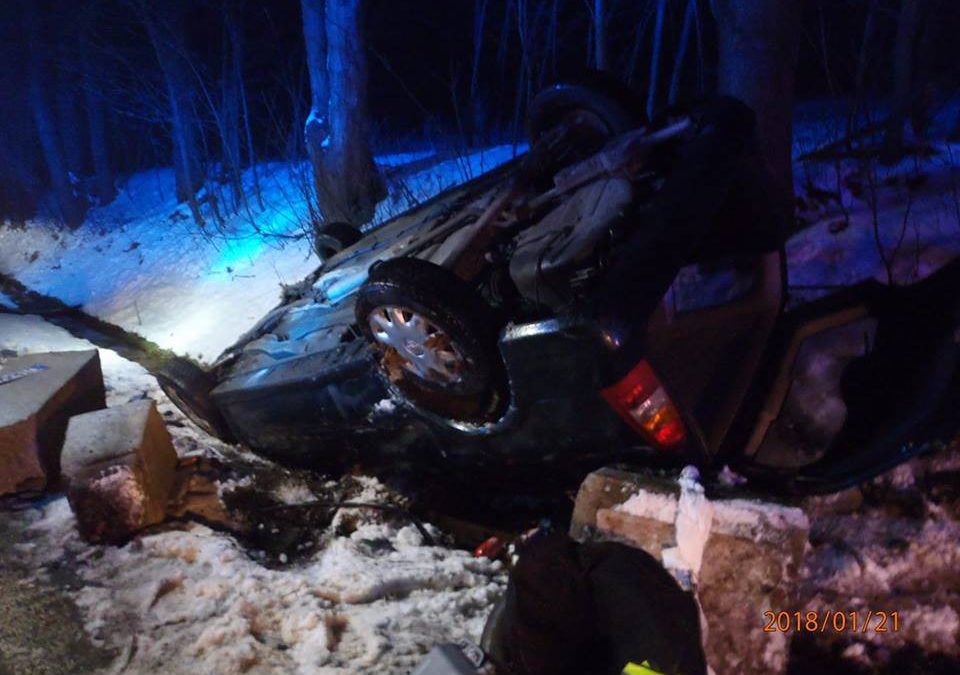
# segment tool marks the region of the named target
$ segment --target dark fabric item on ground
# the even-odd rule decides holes
[[[643,551],[612,543],[577,544],[562,534],[539,535],[522,550],[518,564],[511,575],[504,607],[490,619],[496,622],[495,630],[487,630],[491,644],[485,644],[492,659],[506,675],[619,675],[628,662],[639,664],[645,661],[664,675],[705,675],[706,667],[701,643],[698,608],[691,595],[683,591],[655,559]]]

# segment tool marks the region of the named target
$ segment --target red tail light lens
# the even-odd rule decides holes
[[[601,390],[601,394],[608,403],[625,421],[630,427],[642,435],[647,441],[660,448],[671,448],[681,443],[685,438],[685,430],[679,413],[651,367],[646,361],[641,361],[621,380],[608,388]]]

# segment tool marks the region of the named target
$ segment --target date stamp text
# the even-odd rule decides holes
[[[776,632],[819,633],[833,632],[838,633],[876,633],[899,632],[901,628],[901,617],[898,611],[851,610],[845,611],[836,610],[810,611],[768,611],[763,612],[765,624],[763,630],[770,633]]]

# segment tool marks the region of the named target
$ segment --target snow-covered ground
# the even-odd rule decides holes
[[[869,483],[828,497],[809,499],[805,505],[812,527],[800,588],[802,611],[857,613],[862,621],[869,611],[898,612],[896,627],[890,618],[886,632],[850,631],[801,636],[795,648],[820,671],[829,672],[829,664],[854,674],[876,672],[955,673],[960,665],[960,446],[955,446],[911,461]]]
[[[253,191],[251,171],[244,173],[249,205],[217,227],[208,206],[203,209],[207,224],[203,230],[192,220],[185,205],[176,202],[172,169],[142,171],[125,180],[117,198],[106,207],[91,209],[84,223],[73,231],[66,231],[53,222],[37,219],[20,226],[0,225],[0,272],[14,276],[27,286],[143,336],[164,347],[209,363],[279,301],[281,285],[299,282],[319,265],[307,238],[289,239],[303,233],[308,221],[306,200],[298,187],[303,168],[275,162],[258,166],[264,209],[260,209]],[[379,205],[374,223],[379,223],[453,185],[496,167],[514,156],[513,146],[501,146],[459,157],[429,159],[430,152],[381,157],[378,161],[387,171],[392,195]],[[407,164],[421,169],[405,170]]]
[[[335,522],[316,535],[324,544],[291,564],[261,558],[230,536],[193,523],[150,533],[121,548],[90,547],[79,540],[64,499],[58,496],[15,517],[28,522],[16,549],[28,571],[43,583],[54,584],[58,567],[71,565],[79,581],[66,591],[77,604],[88,635],[112,649],[115,672],[203,673],[207,672],[404,673],[435,641],[477,636],[491,602],[503,589],[504,571],[461,551],[424,542],[420,530],[401,520],[366,514],[346,529]],[[115,203],[92,211],[83,225],[70,233],[46,222],[0,226],[0,272],[170,348],[209,362],[278,301],[280,285],[297,282],[318,265],[307,241],[284,238],[301,230],[304,208],[288,165],[260,166],[265,210],[254,207],[256,228],[240,213],[219,230],[200,231],[174,197],[171,171],[147,171],[129,178]],[[891,652],[918,640],[939,651],[956,652],[960,606],[959,539],[955,452],[917,461],[842,501],[810,502],[814,536],[804,575],[807,608],[901,608],[911,628],[896,636],[839,636],[841,662],[851,670],[888,659]],[[940,143],[931,157],[888,168],[866,168],[855,161],[798,163],[795,179],[805,225],[788,243],[792,284],[817,285],[887,277],[876,243],[878,234],[896,279],[923,276],[960,252],[960,146]],[[263,461],[208,438],[180,416],[143,368],[101,349],[110,405],[146,396],[157,400],[181,456],[196,454],[249,464]],[[444,188],[512,157],[512,147],[501,147],[410,171],[378,213],[380,220]],[[37,317],[0,314],[0,353],[88,347]],[[286,502],[310,496],[310,486],[292,479],[282,488]],[[364,499],[388,499],[388,490],[372,479],[361,479]],[[408,161],[424,167],[423,156],[380,158],[399,172]],[[824,135],[801,129],[800,140]]]
[[[301,673],[306,674],[407,673],[436,642],[478,638],[490,608],[505,586],[505,573],[499,563],[473,558],[469,553],[426,541],[416,526],[378,512],[341,510],[325,530],[316,532],[316,552],[288,564],[245,549],[234,537],[194,522],[162,528],[119,548],[86,545],[79,537],[65,497],[53,496],[41,505],[18,514],[0,513],[0,518],[15,523],[17,564],[28,573],[23,582],[56,586],[66,566],[74,579],[72,589],[63,591],[77,604],[88,636],[115,656],[106,672],[141,673]],[[211,439],[181,416],[145,370],[110,351],[100,350],[110,406],[145,397],[156,400],[181,456],[204,455],[251,466],[253,473],[277,470],[264,461]],[[0,314],[0,354],[89,349],[91,345],[36,317]],[[352,502],[384,503],[392,497],[375,479],[359,477]],[[309,487],[291,474],[273,490],[281,502],[307,501],[312,495]],[[252,482],[254,475],[219,486],[226,494]],[[426,524],[431,536],[442,542],[441,532]]]
[[[960,98],[942,109],[932,125],[933,137],[925,157],[908,156],[890,167],[873,160],[859,158],[800,160],[802,156],[846,135],[846,105],[835,101],[822,101],[796,107],[794,130],[794,181],[798,204],[798,230],[787,243],[789,282],[792,286],[817,286],[851,283],[872,277],[887,284],[891,275],[896,283],[907,283],[923,277],[960,253],[960,144],[942,140],[956,116]]]
[[[250,210],[243,208],[217,228],[206,206],[207,227],[201,230],[174,196],[172,171],[165,169],[140,172],[126,180],[115,202],[91,210],[85,222],[72,232],[39,218],[22,226],[0,225],[0,272],[14,276],[31,289],[52,296],[145,337],[164,347],[209,363],[278,302],[281,285],[297,283],[319,265],[307,238],[289,239],[303,232],[307,220],[299,167],[274,163],[259,166],[264,208],[260,210],[251,188],[247,191]],[[805,227],[787,242],[790,285],[844,284],[871,277],[887,281],[887,272],[877,245],[878,236],[895,279],[904,281],[922,277],[960,252],[960,144],[938,143],[930,159],[907,159],[893,167],[872,166],[868,172],[857,160],[798,162],[794,177]],[[512,146],[501,146],[459,157],[431,161],[429,152],[380,157],[379,162],[391,173],[391,196],[378,207],[376,224],[454,184],[491,169],[515,155]],[[797,125],[798,154],[831,134],[819,116]],[[253,182],[249,170],[243,177],[248,188]]]
[[[290,562],[252,550],[230,535],[193,522],[163,526],[120,548],[87,545],[79,538],[66,499],[56,495],[21,513],[0,513],[0,535],[10,536],[13,561],[0,553],[0,572],[15,565],[21,574],[0,595],[22,587],[55,588],[79,608],[79,623],[89,639],[105,648],[104,673],[302,673],[307,674],[408,673],[424,652],[439,641],[478,638],[488,611],[503,590],[507,575],[501,566],[446,546],[428,544],[414,524],[374,512],[341,511],[316,536],[313,552]],[[919,458],[863,487],[804,504],[813,529],[799,588],[803,611],[899,611],[898,632],[798,635],[792,663],[829,672],[892,673],[890,663],[907,657],[925,673],[947,673],[958,657],[960,624],[960,447]],[[214,456],[249,473],[219,486],[226,495],[254,484],[258,474],[279,472],[272,464],[210,438],[182,417],[141,367],[101,348],[109,406],[148,396],[157,401],[180,455]],[[0,314],[0,355],[91,347],[38,317]],[[296,474],[279,473],[284,479],[271,487],[273,500],[299,504],[314,497],[313,486]],[[352,501],[382,503],[393,499],[388,490],[372,478],[357,477]],[[44,635],[46,625],[61,631],[63,625],[42,619],[36,625],[38,645],[61,639]],[[426,524],[429,534],[442,541],[436,529]]]

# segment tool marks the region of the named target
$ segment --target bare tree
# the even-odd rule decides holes
[[[373,219],[376,205],[386,194],[385,184],[375,164],[369,143],[370,131],[367,110],[367,67],[360,21],[362,4],[358,0],[302,0],[304,16],[304,35],[308,50],[308,63],[311,85],[311,113],[305,125],[305,138],[313,163],[318,202],[325,221],[344,221],[358,226]]]
[[[673,106],[678,99],[684,64],[694,26],[697,20],[697,0],[687,0],[687,4],[673,68],[668,97],[668,103]]]
[[[328,179],[325,214],[328,220],[337,219],[359,225],[372,220],[377,203],[386,196],[385,183],[374,162],[370,142],[370,128],[367,105],[367,64],[361,25],[361,0],[327,0],[327,64],[330,86],[330,124],[332,136],[330,145],[325,155],[325,168]]]
[[[792,209],[792,108],[796,61],[798,55],[802,2],[798,0],[712,0],[712,9],[717,22],[719,62],[718,73],[718,92],[739,98],[752,108],[757,116],[757,132],[759,148],[774,178],[784,209]]]
[[[911,96],[913,92],[914,56],[919,25],[919,0],[901,0],[897,28],[893,59],[894,72],[893,81],[892,110],[888,121],[884,142],[883,154],[887,160],[892,160],[902,152],[903,140],[903,127],[911,107]]]
[[[80,103],[80,83],[73,69],[72,50],[68,51],[68,45],[61,43],[60,54],[53,83],[56,94],[53,100],[54,105],[53,110],[63,150],[66,169],[73,177],[78,178],[84,174],[85,165],[86,127]],[[69,68],[64,66],[70,62]]]
[[[593,5],[592,19],[593,29],[594,61],[595,68],[599,71],[606,71],[609,67],[608,58],[607,29],[607,4],[606,0],[594,0]]]
[[[469,92],[469,102],[471,109],[471,130],[474,141],[482,129],[485,116],[484,103],[480,96],[479,78],[482,50],[484,42],[484,35],[487,13],[488,0],[474,0],[473,47],[471,72]]]
[[[646,110],[648,118],[653,117],[655,107],[658,82],[659,67],[663,40],[663,32],[666,9],[666,0],[657,0],[656,20],[654,30],[653,42],[650,65],[650,72],[648,86],[648,93],[646,105]]]
[[[196,198],[196,193],[204,182],[202,147],[202,131],[197,113],[194,81],[184,39],[184,8],[180,2],[148,3],[141,0],[139,8],[164,79],[169,109],[170,136],[172,143],[177,198],[188,203],[196,221],[202,225],[203,221]]]
[[[94,193],[100,205],[108,203],[115,197],[116,191],[109,147],[107,140],[106,107],[101,94],[95,85],[91,57],[87,56],[84,59],[84,94],[90,150],[94,173]]]
[[[99,205],[103,205],[112,201],[116,194],[113,168],[107,136],[107,108],[98,77],[98,73],[102,66],[97,57],[97,52],[89,38],[95,27],[96,13],[100,8],[100,2],[92,2],[85,5],[79,17],[80,33],[84,40],[80,46],[80,63],[84,104],[86,116],[90,155],[94,172],[92,191]]]
[[[867,71],[870,60],[869,48],[874,34],[878,4],[878,0],[868,0],[866,15],[858,52],[856,69],[854,79],[854,97],[848,116],[846,128],[846,135],[848,139],[852,138],[856,122],[861,113],[864,100]]]
[[[627,65],[625,79],[628,84],[633,84],[635,77],[645,34],[648,24],[656,12],[654,6],[646,4],[640,16],[639,22],[634,30],[634,40],[627,61]]]
[[[84,210],[82,203],[76,198],[70,178],[60,139],[54,114],[49,101],[47,85],[51,65],[45,55],[49,52],[41,42],[41,36],[43,32],[42,18],[35,2],[29,0],[24,2],[29,44],[29,99],[33,119],[58,210],[63,221],[70,226],[76,226],[83,220]]]
[[[319,195],[324,188],[320,178],[324,175],[323,155],[330,131],[328,118],[329,92],[329,82],[326,62],[327,48],[327,39],[324,0],[302,0],[302,22],[307,58],[307,67],[310,83],[310,93],[311,105],[309,114],[304,125],[304,140],[313,170],[315,192]]]
[[[240,100],[242,76],[242,35],[239,25],[240,21],[239,14],[242,8],[242,0],[223,0],[223,32],[221,42],[220,103],[222,173],[228,176],[232,187],[234,205],[235,209],[242,198],[243,188],[241,178],[241,105]]]

